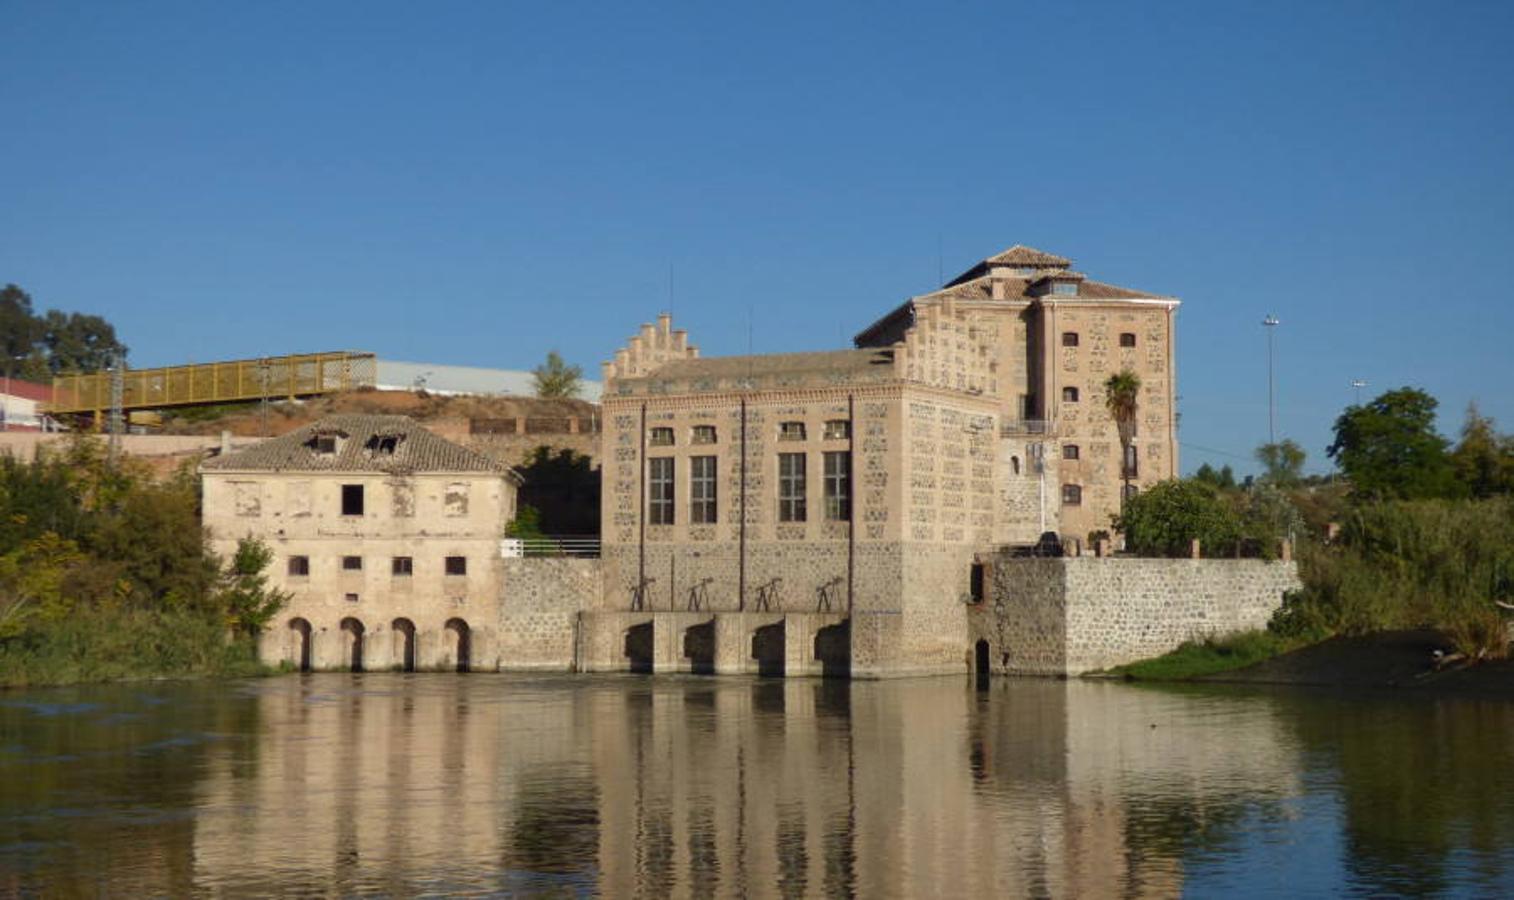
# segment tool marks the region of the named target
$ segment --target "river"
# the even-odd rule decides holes
[[[991,897],[1504,894],[1514,871],[1514,705],[1505,701],[1292,689],[1155,687],[1100,682],[1000,679],[984,688],[956,677],[863,683],[699,677],[325,674],[240,681],[119,685],[0,692],[0,895],[81,896],[474,895]]]

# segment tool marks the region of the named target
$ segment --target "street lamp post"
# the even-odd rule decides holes
[[[1274,366],[1273,335],[1275,328],[1280,324],[1280,320],[1272,314],[1268,314],[1261,323],[1266,329],[1268,341],[1268,382],[1269,404],[1269,444],[1276,444],[1275,429],[1275,416],[1276,412],[1275,395]]]

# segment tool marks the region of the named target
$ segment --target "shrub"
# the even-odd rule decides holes
[[[1211,485],[1193,479],[1164,481],[1127,500],[1123,512],[1114,518],[1114,527],[1125,534],[1128,549],[1142,556],[1187,556],[1192,539],[1199,539],[1203,551],[1211,555],[1226,555],[1232,552],[1244,532],[1241,517]]]

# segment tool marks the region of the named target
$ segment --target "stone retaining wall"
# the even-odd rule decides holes
[[[1209,560],[1110,558],[1019,559],[1000,556],[993,561],[987,600],[970,611],[971,641],[987,641],[992,670],[1020,674],[1074,675],[1163,655],[1188,640],[1265,627],[1286,592],[1300,587],[1296,563],[1255,560]]]
[[[602,562],[593,559],[521,558],[502,560],[504,566],[498,625],[499,663],[501,670],[532,670],[571,671],[574,667],[577,622],[580,611],[591,608],[603,592]]]

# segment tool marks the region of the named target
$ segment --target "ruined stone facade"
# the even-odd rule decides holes
[[[514,516],[517,483],[509,469],[428,432],[410,419],[398,416],[345,415],[334,416],[247,449],[211,458],[202,465],[204,520],[214,552],[229,559],[242,537],[258,538],[274,551],[269,586],[292,597],[262,637],[259,654],[267,664],[317,669],[498,669],[502,573],[499,544],[506,523]]]

